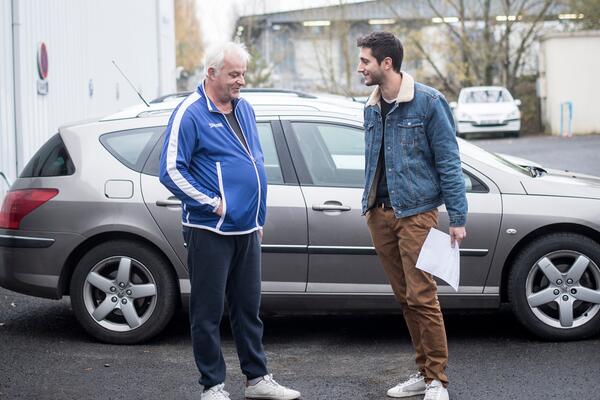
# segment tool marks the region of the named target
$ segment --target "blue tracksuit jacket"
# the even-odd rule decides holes
[[[160,161],[160,181],[178,198],[182,201],[182,223],[186,226],[204,229],[225,235],[247,234],[263,227],[266,214],[266,199],[267,185],[263,154],[259,141],[254,111],[248,102],[242,98],[234,100],[234,113],[245,137],[249,150],[242,144],[225,117],[205,94],[204,84],[200,84],[195,92],[190,95],[174,110],[168,125]],[[223,216],[218,216],[215,212],[221,199],[223,203]]]

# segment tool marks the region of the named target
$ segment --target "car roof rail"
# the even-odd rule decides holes
[[[301,91],[283,89],[269,88],[242,88],[241,91],[243,93],[258,93],[281,94],[292,94],[298,97],[303,98],[308,98],[315,99],[318,97]],[[150,101],[150,104],[154,104],[163,102],[169,100],[186,97],[194,91],[185,91],[183,92],[179,92],[167,94],[156,98]]]
[[[150,104],[154,104],[164,102],[164,101],[182,97],[186,97],[192,93],[194,92],[190,91],[186,91],[184,92],[180,92],[172,93],[161,96],[154,99],[149,102]]]
[[[308,98],[315,99],[318,97],[301,91],[293,90],[282,89],[270,88],[242,88],[240,92],[247,93],[255,93],[288,94],[292,94],[302,98]]]

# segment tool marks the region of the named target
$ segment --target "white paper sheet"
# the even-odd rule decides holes
[[[451,247],[450,235],[433,228],[432,227],[423,245],[416,264],[417,268],[430,273],[446,282],[456,291],[458,290],[460,275],[460,253],[458,244],[456,242],[454,248]]]

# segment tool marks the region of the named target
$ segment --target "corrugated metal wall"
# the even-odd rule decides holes
[[[11,180],[15,178],[16,174],[16,162],[14,120],[14,106],[13,97],[14,93],[13,84],[13,64],[8,60],[12,60],[12,26],[11,5],[11,1],[0,1],[0,61],[0,103],[0,171],[7,175]],[[0,180],[0,197],[4,196],[7,186],[1,177]]]
[[[17,149],[17,167],[19,172],[39,147],[64,123],[104,115],[141,101],[111,63],[114,59],[147,99],[175,90],[175,55],[173,2],[168,0],[102,0],[12,0],[13,5],[15,82]],[[48,51],[49,71],[47,80],[50,87],[46,96],[37,94],[37,50],[40,42],[45,42]],[[5,43],[5,17],[3,14],[2,41],[3,60]],[[3,8],[10,7],[11,0],[2,0]]]

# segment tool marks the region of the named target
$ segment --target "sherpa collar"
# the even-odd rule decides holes
[[[413,100],[414,96],[414,81],[413,77],[406,72],[402,71],[402,80],[400,89],[397,97],[395,101],[397,103],[409,102]],[[370,96],[365,106],[370,106],[379,104],[381,96],[381,92],[379,86],[377,86]]]

